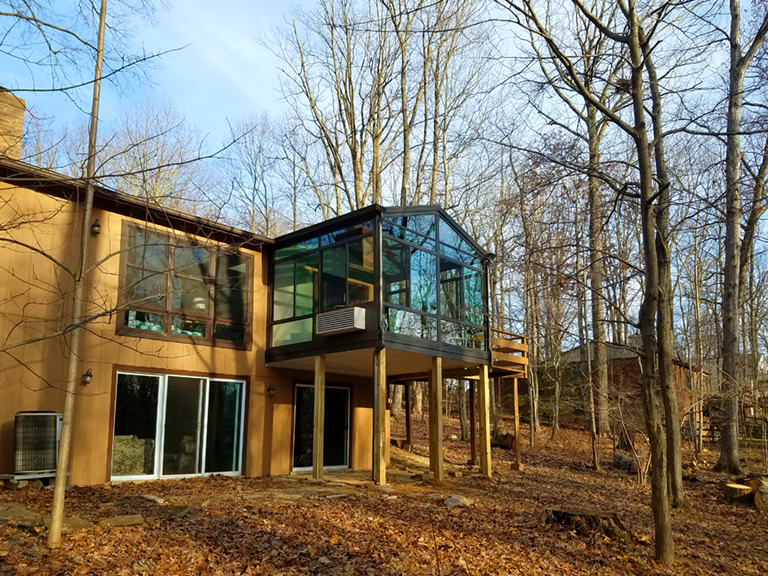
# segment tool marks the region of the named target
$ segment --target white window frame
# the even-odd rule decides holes
[[[351,388],[344,386],[332,386],[326,385],[325,389],[338,389],[345,390],[347,394],[346,409],[346,421],[344,445],[345,455],[345,464],[333,466],[323,466],[323,470],[345,470],[350,468],[350,434],[351,420],[350,416],[351,412]],[[295,449],[296,433],[296,398],[299,388],[315,388],[314,384],[297,383],[295,386],[293,407],[292,438],[291,455],[290,453],[291,470],[297,472],[304,472],[313,470],[312,466],[306,467],[293,467]]]
[[[159,479],[166,478],[183,478],[207,476],[216,474],[232,476],[242,475],[244,453],[245,417],[245,406],[247,382],[243,379],[223,377],[193,376],[168,373],[158,373],[135,371],[116,371],[115,389],[114,416],[118,408],[117,403],[117,388],[120,375],[128,375],[158,378],[158,402],[156,420],[156,444],[154,458],[154,474],[116,476],[112,475],[112,452],[110,452],[110,481],[114,482]],[[208,423],[207,418],[209,398],[210,382],[232,382],[241,384],[239,433],[238,444],[238,465],[236,470],[224,472],[202,472],[190,474],[162,474],[162,457],[164,453],[165,435],[165,419],[168,378],[181,378],[198,380],[202,389],[203,401],[199,402],[198,413],[198,443],[203,443],[196,458],[201,458],[200,469],[205,471],[206,455],[206,443]],[[112,436],[112,450],[114,450],[115,417],[113,421]]]

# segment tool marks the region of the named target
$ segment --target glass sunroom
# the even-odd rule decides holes
[[[429,357],[440,357],[450,366],[489,364],[488,344],[486,271],[489,255],[443,210],[436,206],[386,208],[373,206],[279,238],[275,242],[270,263],[271,299],[267,361],[271,365],[300,368],[299,359],[325,354],[332,365],[327,369],[352,374],[370,375],[372,370],[370,361],[360,361],[360,355],[344,353],[385,347],[404,360],[395,366],[390,362],[389,372],[422,372],[428,367]]]
[[[326,396],[326,374],[331,384],[341,375],[359,377],[360,386],[372,386],[372,469],[375,482],[385,483],[387,450],[389,445],[387,411],[388,388],[393,385],[409,385],[414,381],[427,381],[431,407],[442,406],[443,378],[468,379],[471,403],[477,391],[480,469],[487,476],[491,475],[489,413],[489,369],[495,377],[524,377],[528,350],[523,338],[489,327],[487,273],[490,255],[439,206],[385,208],[375,205],[276,239],[271,252],[268,269],[270,293],[266,358],[267,366],[314,372],[314,386],[301,379],[295,381],[294,404],[294,469],[307,468],[311,459],[313,477],[322,478],[324,467],[344,467],[344,448],[350,445],[343,408],[350,402]],[[430,466],[436,479],[443,479],[441,410],[429,410]],[[407,439],[410,443],[410,411],[406,410]]]

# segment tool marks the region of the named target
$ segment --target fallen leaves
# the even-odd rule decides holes
[[[316,485],[295,477],[258,479],[214,477],[76,488],[67,494],[67,514],[93,521],[106,516],[142,515],[146,524],[132,527],[94,526],[66,532],[61,550],[45,550],[45,530],[27,520],[0,524],[0,568],[10,566],[15,574],[103,574],[133,576],[148,574],[272,575],[314,574],[339,576],[436,574],[439,565],[441,575],[617,574],[768,574],[768,523],[765,517],[723,502],[718,484],[692,483],[685,486],[693,509],[673,513],[679,562],[671,572],[652,563],[652,523],[649,488],[637,486],[632,476],[609,468],[598,474],[579,464],[588,460],[587,444],[581,453],[578,433],[564,430],[564,445],[547,445],[524,455],[530,465],[523,474],[510,471],[508,451],[493,449],[495,473],[492,481],[469,475],[448,479],[444,485],[394,481],[391,490],[334,482]],[[636,538],[630,544],[600,535],[584,535],[561,525],[545,526],[537,519],[545,508],[555,506],[578,506],[617,514]],[[15,503],[41,516],[50,510],[50,492],[0,493],[0,504]],[[468,445],[457,441],[446,443],[447,464],[467,461]],[[447,509],[443,501],[454,494],[474,501],[470,507]],[[425,451],[418,440],[414,451]],[[408,467],[419,463],[410,457]]]

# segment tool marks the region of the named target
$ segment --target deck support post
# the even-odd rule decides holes
[[[433,357],[429,381],[429,415],[430,469],[436,481],[444,481],[443,442],[442,399],[443,378],[442,380],[442,359],[439,357]]]
[[[469,393],[470,433],[471,454],[469,464],[473,466],[478,466],[477,443],[477,436],[476,431],[477,423],[475,411],[476,411],[476,403],[475,399],[476,391],[476,384],[474,380],[469,380]]]
[[[490,425],[489,404],[489,387],[488,366],[484,365],[479,366],[479,377],[478,381],[479,393],[479,400],[480,464],[481,474],[487,477],[492,477],[491,450]]]
[[[406,382],[404,386],[405,404],[405,416],[406,438],[406,444],[410,446],[412,445],[411,428],[411,382]]]
[[[514,431],[515,437],[514,441],[515,457],[515,461],[512,465],[512,469],[520,471],[524,468],[523,467],[521,460],[520,432],[519,419],[519,407],[518,384],[518,379],[514,377],[513,387],[514,409]]]
[[[321,355],[315,357],[314,386],[314,408],[313,447],[313,463],[312,478],[319,480],[323,479],[324,440],[325,398],[325,356]]]
[[[373,455],[373,480],[376,485],[386,485],[386,447],[385,443],[387,434],[386,416],[387,410],[386,353],[386,349],[374,351],[373,361],[374,383],[374,411],[373,434],[374,438]]]

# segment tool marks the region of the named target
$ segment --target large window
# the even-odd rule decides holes
[[[201,341],[218,345],[246,346],[248,334],[248,293],[251,259],[234,250],[197,243],[186,238],[180,239],[146,229],[126,225],[127,244],[124,259],[124,284],[123,297],[125,310],[122,314],[120,328],[123,333],[151,333],[172,339]]]
[[[319,338],[314,334],[316,315],[352,306],[360,306],[381,298],[380,312],[367,305],[367,313],[381,314],[380,324],[394,343],[402,336],[401,344],[442,348],[443,344],[457,347],[487,350],[487,328],[485,251],[440,208],[388,208],[375,219],[381,236],[373,234],[374,220],[351,225],[318,225],[304,235],[291,234],[292,242],[278,240],[271,269],[272,305],[270,347],[277,347],[310,342]],[[374,238],[381,239],[381,250],[374,250]],[[414,339],[427,340],[440,345],[419,344]]]
[[[245,382],[182,376],[127,373],[117,373],[111,473],[112,479],[123,479],[219,473],[240,474],[242,467],[241,461]]]
[[[435,214],[418,214],[409,216],[384,218],[382,226],[383,238],[383,256],[382,267],[385,314],[384,319],[387,330],[393,333],[441,342],[456,346],[485,349],[483,273],[481,259],[475,250],[450,223]]]
[[[371,302],[374,296],[374,258],[372,222],[368,221],[341,228],[315,238],[302,241],[276,250],[273,271],[272,324],[271,346],[277,346],[307,342],[313,339],[314,315],[318,313]]]

